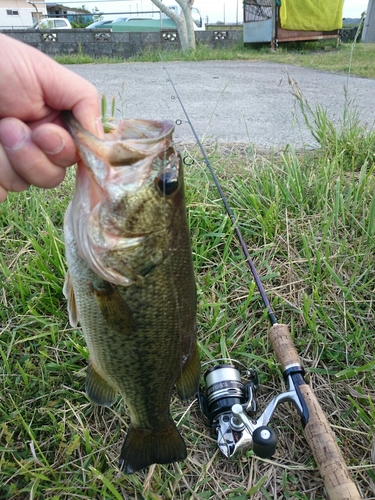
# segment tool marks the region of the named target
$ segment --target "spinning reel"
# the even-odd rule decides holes
[[[231,364],[220,364],[209,369],[204,376],[205,388],[199,392],[198,397],[202,411],[217,434],[217,442],[221,451],[226,457],[231,458],[241,450],[247,449],[252,447],[255,454],[262,458],[270,458],[275,452],[278,440],[276,433],[268,424],[279,404],[286,401],[291,402],[295,406],[303,421],[308,419],[308,412],[302,396],[299,392],[299,382],[303,380],[301,366],[292,367],[284,373],[288,386],[288,390],[274,397],[260,416],[256,419],[257,407],[256,394],[258,390],[258,376],[254,370],[247,370],[246,374],[249,380],[244,386],[239,369]]]

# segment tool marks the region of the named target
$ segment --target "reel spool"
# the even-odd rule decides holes
[[[255,396],[258,386],[258,378],[255,372],[249,372],[252,381],[245,385],[242,384],[240,372],[234,365],[226,364],[211,367],[205,374],[204,377],[206,388],[205,396],[206,406],[205,414],[209,420],[214,420],[216,416],[224,412],[229,411],[234,404],[244,404],[246,407],[246,411],[250,411],[255,412],[257,407]]]
[[[254,453],[263,458],[269,458],[274,454],[278,440],[275,432],[267,426],[259,424],[253,419],[257,410],[256,393],[258,389],[258,375],[253,369],[246,372],[250,380],[245,385],[242,383],[240,371],[233,364],[224,364],[212,367],[204,374],[205,390],[199,394],[200,406],[204,414],[210,422],[211,427],[215,429],[218,437],[218,445],[225,456],[231,457],[241,449],[253,447]]]

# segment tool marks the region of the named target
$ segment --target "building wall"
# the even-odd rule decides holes
[[[43,52],[52,56],[63,54],[87,54],[94,57],[106,56],[111,57],[128,58],[146,49],[180,49],[180,44],[177,33],[172,30],[148,33],[144,32],[112,32],[108,30],[97,30],[75,29],[73,30],[22,30],[2,31],[10,36],[35,47]],[[230,31],[199,31],[195,32],[197,44],[202,43],[213,47],[230,45],[234,43],[242,42],[242,31],[228,30]]]
[[[31,27],[38,17],[38,13],[34,6],[24,0],[0,0],[0,29],[5,28],[24,28]],[[46,15],[46,9],[44,5],[37,4],[37,8],[40,14]]]

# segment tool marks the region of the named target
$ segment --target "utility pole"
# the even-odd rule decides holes
[[[375,43],[375,0],[369,0],[368,3],[367,10],[365,16],[363,29],[362,36],[362,42],[367,43]]]

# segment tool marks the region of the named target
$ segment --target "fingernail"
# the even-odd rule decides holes
[[[25,128],[16,124],[9,120],[9,121],[2,123],[0,134],[0,139],[1,143],[6,150],[11,151],[15,151],[19,149],[25,142],[27,138],[27,132]]]
[[[38,139],[38,144],[45,153],[51,155],[55,155],[61,152],[64,146],[64,142],[58,134],[51,132],[46,132],[42,134],[39,134]]]

